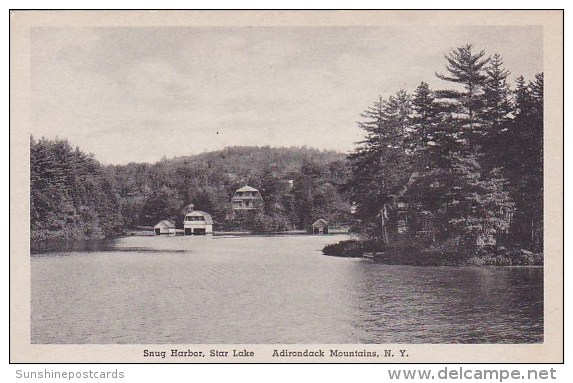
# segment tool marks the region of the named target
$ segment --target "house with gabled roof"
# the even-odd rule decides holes
[[[246,185],[236,190],[231,201],[233,210],[255,210],[263,208],[263,200],[259,191],[251,186]]]
[[[311,225],[311,229],[313,234],[328,234],[329,230],[329,226],[328,222],[324,219],[321,218],[317,220]]]
[[[196,210],[186,214],[184,220],[184,235],[204,235],[213,233],[213,220],[211,215],[203,211]]]
[[[174,223],[172,221],[168,220],[163,220],[159,222],[154,226],[154,234],[157,235],[176,235],[176,227]]]

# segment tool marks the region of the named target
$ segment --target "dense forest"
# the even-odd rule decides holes
[[[181,228],[186,210],[191,203],[196,210],[208,211],[213,217],[216,230],[232,230],[245,229],[259,232],[278,231],[292,229],[307,229],[310,223],[319,218],[324,218],[334,223],[346,223],[350,218],[350,206],[344,188],[350,176],[348,161],[342,153],[305,148],[236,147],[192,156],[164,159],[154,164],[142,163],[103,166],[94,158],[73,147],[65,140],[30,139],[31,183],[31,240],[100,238],[114,236],[139,226],[152,226],[162,219],[171,219]],[[240,222],[232,214],[230,201],[235,191],[246,184],[259,189],[263,197],[264,209]]]
[[[386,99],[380,98],[364,111],[359,125],[365,132],[365,138],[350,156],[352,175],[348,185],[351,200],[356,204],[356,214],[365,237],[389,246],[387,229],[402,233],[409,247],[417,244],[422,229],[406,231],[411,215],[404,214],[399,220],[389,207],[411,206],[431,219],[431,225],[426,223],[426,232],[431,231],[433,244],[423,243],[424,247],[445,245],[451,250],[462,248],[466,251],[490,245],[500,248],[510,247],[538,251],[543,248],[543,73],[528,81],[520,76],[513,87],[508,80],[510,73],[499,54],[488,55],[470,45],[464,45],[445,54],[445,70],[435,75],[445,83],[444,89],[431,89],[426,82],[421,82],[412,94],[402,89]]]

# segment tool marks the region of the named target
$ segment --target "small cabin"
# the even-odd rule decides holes
[[[247,185],[235,191],[231,202],[234,210],[252,210],[261,209],[263,206],[263,201],[259,191],[256,189]]]
[[[154,226],[154,234],[157,235],[176,235],[176,228],[174,223],[168,220],[162,220]]]
[[[436,234],[436,224],[434,215],[429,211],[423,210],[422,202],[413,200],[407,201],[402,197],[395,197],[394,200],[384,205],[378,217],[380,217],[382,233],[385,243],[389,245],[397,241],[412,241],[414,240],[426,242],[434,242]]]
[[[321,219],[316,220],[311,226],[312,232],[314,234],[328,234],[329,230],[329,226],[327,221],[321,218]]]
[[[193,211],[186,214],[184,220],[184,235],[204,235],[213,233],[213,220],[211,215],[205,212],[201,211]]]

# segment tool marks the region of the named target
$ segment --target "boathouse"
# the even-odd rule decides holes
[[[184,235],[204,235],[213,233],[213,220],[211,215],[205,212],[201,211],[193,211],[186,214],[184,220]]]
[[[311,229],[313,234],[328,234],[329,230],[329,226],[327,221],[321,218],[317,220],[311,225]]]
[[[247,185],[240,188],[235,192],[231,202],[232,204],[233,210],[254,210],[263,208],[263,201],[259,191],[256,189]]]
[[[168,220],[162,220],[154,226],[154,234],[157,235],[176,235],[176,228],[174,223]]]

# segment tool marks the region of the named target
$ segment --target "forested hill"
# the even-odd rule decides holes
[[[256,176],[264,169],[272,167],[273,171],[285,177],[292,173],[297,173],[305,162],[314,163],[320,166],[327,166],[333,162],[346,161],[345,154],[334,151],[321,151],[317,149],[304,147],[280,147],[236,146],[217,151],[207,152],[192,156],[184,156],[161,160],[160,163],[172,166],[179,166],[189,164],[204,164],[211,167],[215,167],[227,174],[243,177],[247,180],[249,176],[255,176],[253,183],[257,181]]]
[[[305,228],[314,220],[321,217],[340,222],[347,220],[350,208],[342,188],[350,176],[347,160],[343,153],[306,148],[230,147],[224,150],[162,160],[154,164],[142,163],[103,166],[92,156],[84,153],[64,140],[31,139],[31,240],[97,238],[113,236],[140,225],[153,225],[163,219],[172,219],[180,226],[185,209],[192,203],[196,209],[211,212],[218,229],[234,228],[230,218],[230,200],[237,188],[248,185],[259,189],[264,199],[264,212],[255,217],[251,228],[260,231]]]

